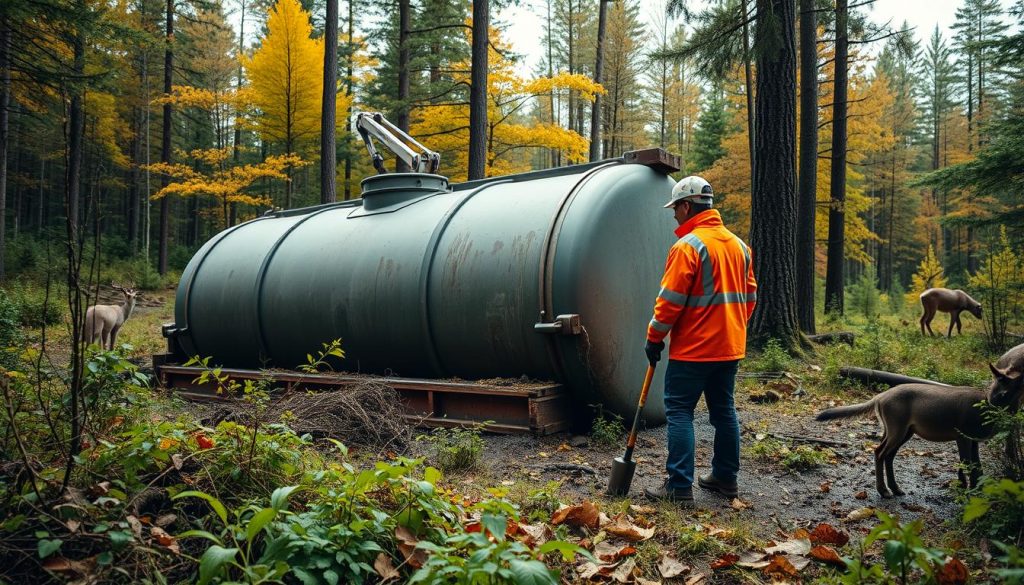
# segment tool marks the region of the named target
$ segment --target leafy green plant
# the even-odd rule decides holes
[[[880,293],[877,287],[877,274],[873,264],[869,264],[856,282],[850,285],[847,297],[854,308],[870,321],[878,317],[880,308]]]
[[[1015,481],[1005,478],[997,481],[986,477],[982,483],[979,495],[972,496],[964,509],[963,521],[968,524],[973,524],[976,529],[986,536],[1000,540],[1009,540],[1017,545],[1024,545],[1024,481]]]
[[[885,571],[895,577],[895,581],[900,584],[915,583],[933,583],[938,571],[950,571],[961,567],[966,579],[966,571],[961,562],[944,550],[926,546],[920,535],[923,528],[923,520],[919,519],[904,525],[900,523],[898,518],[881,511],[876,512],[880,521],[860,544],[859,558],[847,560],[847,572],[839,581],[851,585],[869,583],[892,583]],[[870,562],[865,551],[876,542],[882,542],[884,566]]]
[[[324,370],[329,370],[333,369],[329,362],[329,358],[344,359],[345,353],[341,346],[341,339],[335,339],[331,341],[323,343],[321,349],[317,353],[315,357],[311,354],[306,354],[307,363],[298,365],[296,369],[309,373],[317,373]]]
[[[19,308],[6,292],[0,289],[0,366],[11,370],[17,366],[23,336],[20,326],[20,315]]]
[[[18,282],[10,287],[9,292],[12,300],[17,305],[22,325],[29,327],[40,327],[44,325],[54,325],[59,323],[63,320],[65,313],[65,307],[56,293],[52,290],[48,298],[45,290],[25,282]]]
[[[543,488],[534,489],[529,491],[526,503],[522,508],[522,512],[531,521],[547,521],[560,505],[559,493],[562,483],[557,480],[553,480],[546,483]]]
[[[588,406],[595,409],[595,416],[592,423],[592,427],[590,437],[592,442],[598,447],[602,449],[608,449],[622,445],[622,440],[626,432],[622,417],[613,413],[606,412],[601,404],[592,404]]]
[[[479,462],[483,452],[485,444],[480,434],[487,422],[464,427],[438,428],[428,435],[421,435],[416,439],[426,441],[430,445],[432,453],[432,459],[441,470],[448,472],[474,468]]]
[[[771,337],[766,343],[759,357],[751,362],[750,368],[755,371],[768,372],[782,372],[787,371],[792,367],[793,359],[779,340]]]
[[[754,442],[748,449],[751,456],[760,461],[779,464],[788,469],[795,471],[800,471],[815,468],[835,461],[835,454],[831,449],[825,448],[819,449],[806,445],[799,445],[791,447],[783,442],[773,438],[765,438]]]

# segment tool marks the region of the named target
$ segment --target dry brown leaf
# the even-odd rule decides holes
[[[691,567],[682,563],[673,557],[663,554],[659,560],[658,565],[658,570],[662,577],[666,579],[670,579],[688,573],[691,569]]]
[[[571,451],[572,447],[566,443],[563,443],[558,446],[557,450],[560,451]]]
[[[820,484],[819,488],[821,492],[826,493],[830,491],[831,487],[831,483],[827,481],[825,481]]]
[[[865,490],[861,490],[854,495],[855,499],[862,500],[863,500],[867,499],[868,495],[866,491]]]
[[[611,575],[612,579],[620,583],[629,583],[633,578],[632,573],[636,566],[635,559],[629,558],[624,561],[615,568]]]
[[[863,507],[854,510],[849,513],[845,518],[846,521],[859,521],[873,516],[875,512],[874,508],[868,507]]]
[[[796,556],[805,555],[811,550],[811,542],[807,539],[791,539],[774,546],[766,547],[765,552],[771,555],[778,554],[784,554]]]
[[[650,539],[655,533],[655,527],[644,528],[632,523],[620,514],[614,518],[612,522],[605,526],[604,530],[610,534],[623,538],[632,542],[638,542]]]
[[[795,578],[799,576],[799,571],[793,565],[785,555],[775,555],[767,566],[762,570],[765,574],[774,579],[784,579]]]
[[[153,526],[150,531],[153,538],[158,544],[167,548],[176,554],[180,554],[180,548],[175,537],[167,533],[164,529],[157,526]]]
[[[634,504],[630,504],[629,510],[635,514],[651,515],[657,512],[656,508],[649,506],[638,505]]]
[[[733,509],[740,510],[750,508],[752,508],[752,504],[744,501],[737,497],[732,499],[730,505]]]
[[[177,517],[174,513],[169,513],[157,517],[154,523],[157,526],[164,528],[172,524],[176,521]]]
[[[762,569],[768,565],[770,561],[767,560],[767,555],[762,552],[754,551],[749,551],[742,554],[736,564],[736,565],[744,568],[757,569]]]
[[[734,531],[730,529],[726,529],[718,527],[711,525],[707,525],[705,529],[708,536],[715,537],[721,539],[728,539],[734,535]]]
[[[710,563],[710,568],[714,570],[722,569],[730,567],[736,564],[740,559],[739,555],[729,553],[721,555],[718,559]]]
[[[805,556],[797,556],[793,557],[788,557],[789,561],[797,571],[803,571],[810,563],[810,559]]]
[[[180,471],[183,466],[183,459],[181,455],[177,453],[171,454],[172,463],[175,469]]]
[[[398,540],[398,547],[404,558],[406,563],[411,567],[416,569],[421,568],[426,560],[426,551],[416,548],[419,541],[409,529],[403,526],[397,526],[395,530],[395,535]]]
[[[600,525],[600,516],[597,508],[591,501],[585,501],[580,504],[561,508],[552,515],[551,523],[556,526],[564,523],[576,527],[584,527],[596,532]]]
[[[657,580],[650,580],[643,577],[636,577],[635,581],[637,585],[661,585],[661,581]]]
[[[130,527],[136,539],[141,540],[142,525],[138,518],[133,515],[129,515],[125,518]]]
[[[960,560],[954,557],[947,557],[945,563],[940,567],[935,576],[936,580],[939,585],[963,585],[969,580],[969,574],[966,568]]]
[[[806,539],[811,540],[811,533],[803,528],[799,528],[792,533],[792,538],[799,539]]]
[[[812,548],[809,554],[810,557],[821,562],[842,568],[846,568],[846,563],[841,559],[835,550],[828,546],[823,545],[819,545]]]
[[[77,532],[80,526],[80,522],[76,520],[66,520],[65,524],[69,532],[73,534],[73,533]]]
[[[96,565],[96,560],[94,556],[83,560],[78,560],[68,559],[64,557],[51,557],[43,561],[42,567],[49,571],[59,573],[67,573],[84,576],[92,573]]]
[[[686,585],[696,585],[705,580],[706,576],[702,573],[698,573],[693,575],[686,580]]]
[[[519,524],[519,533],[518,538],[529,547],[533,548],[541,545],[548,541],[552,536],[552,532],[546,525],[542,524],[530,525],[532,524]]]
[[[383,552],[380,552],[375,559],[373,566],[377,573],[381,578],[383,582],[389,581],[393,579],[397,579],[401,576],[399,572],[393,565],[390,556]]]
[[[821,523],[810,533],[810,539],[813,544],[830,544],[838,547],[842,547],[849,541],[849,537],[845,532],[838,530],[830,525],[825,523]]]

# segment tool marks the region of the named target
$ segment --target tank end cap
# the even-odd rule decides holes
[[[667,174],[679,171],[681,168],[681,159],[680,155],[669,152],[661,148],[650,148],[625,152],[622,157],[625,163],[645,165],[659,172]]]

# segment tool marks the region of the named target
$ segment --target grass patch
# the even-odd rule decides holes
[[[421,435],[416,439],[426,441],[431,447],[431,460],[443,471],[448,472],[465,470],[475,468],[480,461],[485,444],[481,434],[482,430],[486,423],[482,423],[466,427],[442,428],[435,429],[430,435]]]
[[[605,412],[602,405],[589,405],[596,410],[596,414],[592,424],[592,428],[590,436],[591,440],[596,447],[606,450],[616,447],[621,446],[626,430],[624,426],[622,417],[611,413]]]
[[[818,448],[805,445],[790,446],[782,441],[770,437],[756,441],[746,449],[749,455],[757,461],[776,464],[792,471],[802,471],[811,469],[835,462],[836,456],[832,450],[827,448]]]

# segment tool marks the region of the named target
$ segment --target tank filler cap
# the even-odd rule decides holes
[[[447,177],[424,173],[394,173],[370,176],[361,181],[362,191],[362,206],[364,211],[377,211],[407,203],[440,192],[446,192],[450,189]]]
[[[677,154],[671,153],[661,148],[650,148],[625,152],[622,158],[625,163],[640,164],[647,166],[666,175],[681,170],[681,157]]]

